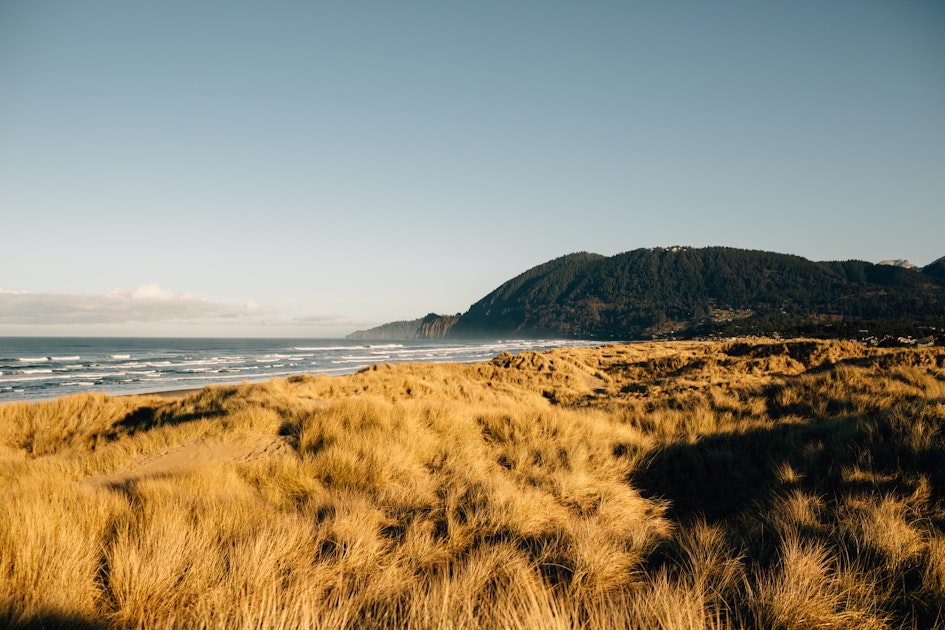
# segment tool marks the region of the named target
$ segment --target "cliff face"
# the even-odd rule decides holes
[[[460,319],[460,314],[442,316],[435,313],[431,313],[421,319],[394,322],[382,325],[371,329],[356,331],[346,336],[351,339],[390,340],[433,339],[441,339],[445,337],[452,327]]]
[[[419,328],[425,318],[401,321],[388,323],[371,329],[355,331],[345,337],[351,339],[388,340],[395,340],[414,339]]]
[[[414,338],[421,339],[440,339],[445,338],[451,329],[460,318],[460,314],[439,316],[440,315],[431,314],[423,318]]]

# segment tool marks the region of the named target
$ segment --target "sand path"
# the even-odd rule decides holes
[[[124,486],[142,479],[169,476],[214,464],[225,462],[247,462],[262,458],[275,457],[298,457],[297,453],[291,446],[287,438],[280,436],[257,434],[237,443],[229,442],[220,443],[200,439],[169,448],[143,457],[134,463],[124,472],[101,476],[88,480],[91,483],[115,487]]]

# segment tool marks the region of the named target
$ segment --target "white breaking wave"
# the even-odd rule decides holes
[[[302,356],[294,355],[284,355],[273,354],[269,355],[266,355],[260,358],[255,359],[255,363],[266,363],[274,361],[290,361],[295,362],[302,361],[306,358],[310,358],[311,355]]]
[[[30,376],[26,377],[20,376],[9,378],[0,378],[0,383],[13,383],[30,382],[49,381],[51,377],[47,376]]]
[[[304,347],[293,347],[290,349],[297,351],[336,351],[349,350],[353,347],[349,346],[308,346]]]

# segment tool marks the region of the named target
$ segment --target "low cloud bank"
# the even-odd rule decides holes
[[[4,291],[0,288],[0,325],[42,325],[103,324],[178,322],[208,323],[232,320],[246,323],[263,315],[260,308],[251,301],[241,307],[198,298],[188,293],[176,294],[155,284],[146,284],[131,290],[116,289],[103,294],[44,293]]]
[[[0,326],[37,328],[48,327],[172,325],[190,327],[206,326],[257,327],[344,327],[352,324],[344,318],[333,316],[313,316],[289,317],[261,306],[249,298],[241,306],[216,302],[187,293],[175,293],[156,284],[145,284],[132,289],[115,289],[102,294],[58,293],[46,293],[0,290]]]

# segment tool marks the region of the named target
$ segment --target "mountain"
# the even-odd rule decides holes
[[[610,257],[584,252],[563,256],[533,268],[507,282],[471,306],[448,333],[452,337],[510,336],[531,337],[563,336],[577,338],[623,339],[720,334],[856,334],[863,330],[904,334],[945,326],[945,262],[939,261],[921,270],[856,261],[816,262],[794,255],[719,247],[701,248],[675,247],[634,250]]]
[[[394,339],[398,340],[419,339],[435,339],[444,338],[449,332],[451,328],[460,318],[460,314],[442,316],[431,312],[425,317],[413,320],[407,320],[388,323],[371,329],[355,331],[345,338],[354,339],[387,340]]]
[[[928,275],[936,278],[940,281],[945,281],[945,257],[942,257],[922,268],[922,272]]]

